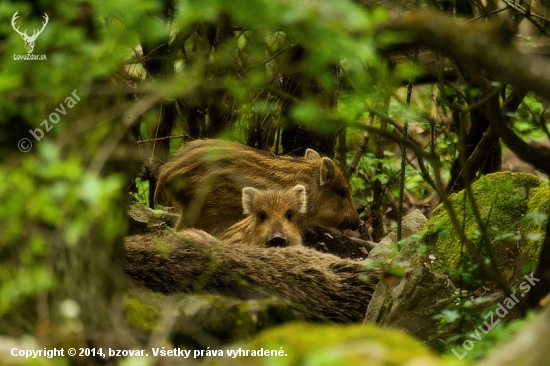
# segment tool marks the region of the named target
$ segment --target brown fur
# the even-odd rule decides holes
[[[258,248],[245,245],[229,245],[200,230],[190,229],[174,235],[159,237],[150,234],[131,236],[126,239],[126,273],[136,282],[152,290],[165,293],[188,292],[202,292],[219,294],[244,299],[254,299],[275,295],[289,300],[305,310],[309,319],[317,319],[321,316],[336,322],[346,323],[362,321],[373,292],[377,277],[374,273],[366,270],[361,262],[343,259],[302,247],[272,248]],[[243,278],[247,284],[243,284]]]
[[[166,193],[181,211],[181,218],[176,226],[177,230],[192,227],[199,228],[214,234],[219,234],[232,225],[244,218],[240,205],[241,191],[246,186],[262,189],[277,187],[289,188],[297,184],[305,185],[308,193],[308,213],[299,215],[300,225],[307,226],[319,225],[331,227],[356,229],[363,224],[355,209],[349,186],[343,174],[330,158],[322,158],[315,151],[308,149],[305,156],[301,158],[279,156],[232,142],[210,139],[190,142],[170,161],[161,168],[156,190],[155,197],[161,192]]]
[[[228,228],[220,237],[225,242],[234,244],[245,243],[260,247],[289,246],[302,245],[302,235],[296,223],[296,214],[307,212],[307,203],[305,187],[297,184],[294,188],[283,190],[259,190],[249,187],[243,188],[243,212],[249,216]]]

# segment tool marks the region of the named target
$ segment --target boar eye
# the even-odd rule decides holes
[[[348,194],[346,193],[348,193],[346,189],[345,188],[341,188],[337,190],[337,194],[342,198],[347,198]]]
[[[287,210],[287,212],[285,214],[286,219],[292,222],[294,218],[294,214],[293,210]]]
[[[259,212],[258,212],[257,216],[259,221],[261,222],[265,222],[267,219],[267,215],[265,211],[261,211]]]

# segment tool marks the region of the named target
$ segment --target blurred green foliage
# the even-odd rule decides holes
[[[79,297],[78,291],[86,292],[75,278],[108,276],[114,264],[109,261],[121,244],[125,231],[125,201],[129,193],[149,204],[148,191],[156,168],[186,140],[202,137],[226,137],[246,143],[259,134],[257,147],[282,151],[285,130],[295,137],[310,129],[322,137],[343,132],[340,143],[345,148],[339,162],[345,170],[355,158],[371,109],[392,119],[396,125],[385,125],[376,118],[375,127],[393,133],[407,119],[420,150],[432,152],[438,160],[426,168],[429,175],[436,170],[447,180],[450,168],[456,157],[458,139],[448,117],[457,110],[467,119],[467,107],[480,92],[469,85],[436,88],[432,85],[417,86],[413,105],[405,106],[402,90],[410,75],[424,72],[409,62],[391,64],[376,52],[375,27],[388,18],[389,11],[377,5],[369,8],[352,1],[262,1],[186,0],[164,1],[144,0],[82,1],[60,2],[44,0],[35,2],[0,1],[0,135],[0,334],[37,336],[37,326],[60,318],[60,301]],[[355,198],[382,212],[394,207],[398,195],[399,147],[393,142],[373,134],[350,177]],[[536,139],[547,134],[544,105],[530,94],[514,118],[514,128],[523,136]],[[48,56],[44,61],[16,61],[13,54],[25,54],[24,42],[9,23],[17,10],[20,29],[39,29],[45,12],[50,20],[37,39],[33,54]],[[435,196],[435,188],[428,183],[412,153],[406,169],[406,190],[419,201]],[[71,277],[58,266],[58,258],[65,252],[75,254],[71,259],[83,273]],[[81,100],[53,123],[50,115],[76,90]],[[24,137],[32,143],[31,152],[22,152],[17,146]],[[49,308],[36,298],[48,293]],[[99,270],[86,261],[90,258],[100,261]],[[29,131],[42,130],[43,137],[36,139]],[[374,193],[374,182],[379,182],[382,188]],[[99,296],[92,290],[88,297]]]

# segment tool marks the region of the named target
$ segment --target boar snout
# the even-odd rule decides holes
[[[287,246],[287,240],[285,236],[282,232],[278,231],[276,231],[270,236],[267,247],[283,247]]]
[[[358,218],[354,219],[347,217],[342,222],[339,227],[340,230],[349,229],[353,230],[357,230],[359,229],[365,224],[364,221]]]

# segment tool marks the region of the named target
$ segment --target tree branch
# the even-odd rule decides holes
[[[463,22],[436,12],[412,12],[380,25],[377,30],[380,50],[391,51],[411,47],[426,46],[442,52],[466,65],[470,65],[485,70],[489,76],[505,83],[509,83],[519,91],[531,90],[550,101],[550,65],[545,58],[520,52],[511,42],[513,33],[502,24],[494,23],[475,24]]]

